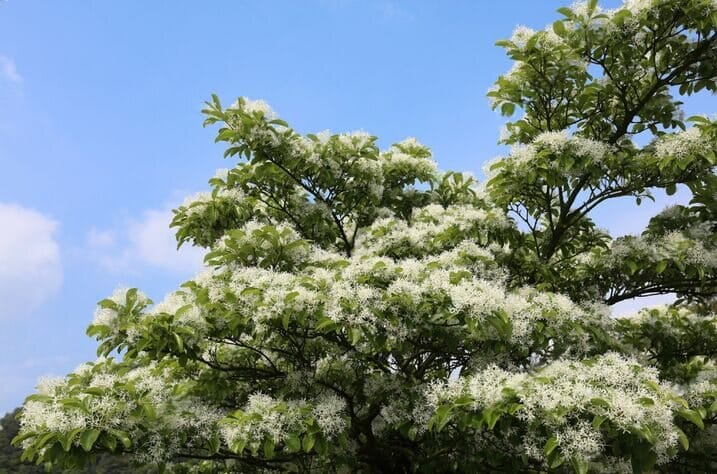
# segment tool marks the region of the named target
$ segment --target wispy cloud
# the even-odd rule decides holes
[[[10,58],[4,55],[0,55],[0,77],[10,82],[17,83],[21,83],[23,79],[17,70],[15,62]]]
[[[113,228],[103,229],[92,228],[87,235],[87,242],[92,258],[105,269],[120,273],[137,273],[148,267],[181,274],[187,274],[198,270],[202,264],[203,250],[186,245],[177,251],[174,231],[168,227],[172,218],[171,207],[160,209],[149,209],[142,212],[138,218],[129,218]]]
[[[63,277],[59,246],[54,237],[58,223],[37,211],[14,204],[0,203],[0,278],[0,319],[25,316],[40,306],[60,289]]]

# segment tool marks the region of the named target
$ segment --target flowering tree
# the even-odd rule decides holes
[[[482,186],[463,173],[438,173],[429,149],[411,138],[379,152],[375,137],[365,133],[300,135],[263,103],[242,98],[225,108],[215,96],[207,104],[205,125],[220,124],[217,140],[227,142],[226,156],[240,162],[209,180],[213,191],[192,198],[174,212],[178,241],[208,248],[205,270],[156,305],[136,289],[122,289],[101,302],[87,333],[99,339],[99,359],[60,379],[45,380],[24,404],[18,438],[27,458],[76,466],[97,451],[134,453],[138,462],[153,462],[183,471],[532,472],[562,471],[589,472],[708,471],[717,468],[717,330],[714,297],[717,292],[717,179],[715,175],[717,124],[702,116],[684,120],[676,96],[717,89],[717,2],[710,0],[630,0],[616,10],[601,10],[593,0],[558,10],[564,17],[542,32],[519,27],[510,40],[498,42],[515,62],[512,71],[499,77],[489,96],[504,115],[518,114],[501,139],[512,151],[489,166],[489,179]],[[589,214],[603,202],[624,196],[644,201],[656,187],[673,194],[678,184],[688,187],[693,197],[689,205],[671,207],[653,218],[642,235],[614,238],[596,227]],[[609,305],[631,298],[671,293],[679,297],[675,305],[646,309],[631,318],[612,319]]]

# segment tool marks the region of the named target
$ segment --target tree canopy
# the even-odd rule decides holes
[[[301,135],[264,103],[242,97],[227,107],[214,95],[204,110],[206,126],[219,126],[216,140],[227,144],[225,157],[237,163],[209,180],[211,191],[189,198],[173,215],[178,243],[206,247],[206,269],[156,305],[137,288],[120,289],[100,303],[87,333],[99,341],[98,358],[62,378],[45,379],[25,402],[16,439],[27,459],[78,467],[97,452],[131,453],[139,463],[154,463],[177,472],[607,472],[705,472],[717,469],[717,322],[715,315],[717,287],[717,124],[707,116],[684,118],[679,97],[717,89],[717,3],[712,0],[629,0],[616,10],[603,10],[592,0],[558,10],[562,17],[542,32],[518,26],[510,39],[497,42],[515,63],[488,94],[495,108],[512,118],[500,139],[511,151],[488,166],[484,184],[461,172],[439,172],[429,148],[412,137],[379,151],[376,137],[365,132]],[[611,236],[592,221],[590,213],[604,202],[630,196],[638,205],[658,188],[673,194],[679,185],[690,189],[691,203],[669,207],[654,217],[640,236]],[[644,309],[632,317],[612,318],[610,306],[625,299],[675,293],[675,304]]]

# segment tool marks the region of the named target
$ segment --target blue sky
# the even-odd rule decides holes
[[[555,20],[564,1],[505,0],[498,2],[458,1],[311,0],[303,1],[192,1],[8,0],[0,4],[0,319],[0,413],[17,406],[42,374],[62,374],[94,356],[95,343],[83,334],[97,302],[118,286],[138,286],[156,300],[194,274],[201,257],[196,251],[175,252],[168,225],[169,210],[190,193],[207,189],[206,181],[217,168],[232,166],[221,159],[221,147],[213,143],[214,129],[201,129],[201,104],[215,91],[228,103],[240,95],[267,100],[281,116],[301,132],[365,130],[379,136],[383,146],[413,135],[432,148],[441,169],[473,170],[479,176],[482,163],[500,153],[496,142],[502,119],[490,109],[484,92],[511,64],[494,42],[509,36],[517,23],[540,29]],[[650,214],[664,206],[664,201],[635,213],[604,211],[598,222],[619,232],[638,232]],[[714,98],[690,101],[688,112],[714,112]]]

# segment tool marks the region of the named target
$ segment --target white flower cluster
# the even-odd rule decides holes
[[[240,110],[247,114],[253,115],[259,113],[263,114],[264,119],[269,121],[277,118],[277,115],[269,105],[269,104],[262,100],[253,100],[243,97],[241,97],[234,102],[228,109],[233,110]]]
[[[505,397],[505,389],[517,390],[525,381],[527,374],[518,372],[510,372],[494,365],[490,365],[473,376],[468,378],[465,388],[474,400],[473,405],[476,409],[481,409],[492,406],[499,402]]]
[[[201,272],[193,282],[207,290],[210,302],[224,306],[232,316],[252,319],[252,338],[269,332],[272,324],[295,320],[319,321],[323,315],[338,323],[356,327],[373,334],[380,332],[388,335],[391,341],[403,341],[420,327],[418,321],[430,317],[419,310],[428,302],[440,303],[448,317],[459,317],[472,327],[480,328],[480,333],[470,336],[486,339],[500,338],[518,345],[529,344],[539,327],[561,332],[563,325],[579,322],[604,326],[607,319],[601,312],[581,308],[562,295],[537,292],[529,287],[509,292],[503,284],[504,270],[496,263],[494,255],[506,250],[496,245],[483,246],[468,237],[474,235],[481,239],[484,224],[501,227],[509,224],[503,215],[466,206],[452,206],[447,209],[431,205],[415,211],[411,227],[397,219],[381,220],[369,230],[375,235],[361,240],[355,256],[347,260],[343,256],[325,251],[314,254],[302,271],[291,273],[269,268],[236,265]],[[184,292],[171,295],[151,312],[173,313],[188,304],[175,322],[202,330],[202,316]],[[509,330],[504,334],[497,334],[487,322],[499,313],[504,313]],[[381,255],[403,246],[420,255],[396,260]],[[589,337],[571,330],[573,349],[579,353],[588,346]],[[221,319],[214,319],[210,324],[221,325]],[[456,243],[452,245],[446,235]]]
[[[351,191],[367,193],[374,199],[379,199],[383,193],[383,173],[375,143],[376,138],[364,131],[358,131],[333,135],[328,130],[315,134],[315,139],[310,139],[296,134],[292,136],[289,142],[293,155],[302,159],[303,163],[311,167],[309,173],[318,176],[320,181],[324,182],[327,178],[342,181],[345,192]]]
[[[562,454],[569,459],[592,459],[599,455],[604,447],[604,443],[600,431],[593,428],[589,422],[580,419],[577,423],[563,426],[557,430],[555,436],[560,447]]]
[[[47,396],[49,400],[28,401],[24,406],[21,421],[22,429],[29,432],[49,432],[66,434],[75,429],[104,429],[122,426],[128,430],[133,422],[128,416],[136,404],[129,394],[117,386],[130,380],[141,383],[155,376],[148,373],[140,375],[130,370],[124,378],[109,370],[112,360],[99,359],[95,364],[84,364],[78,367],[76,371],[68,377],[47,379],[41,379],[38,385],[38,393]],[[87,387],[102,389],[103,395],[92,395],[77,391],[78,385],[71,383],[74,377],[87,377]],[[85,409],[67,406],[63,401],[74,397],[84,405]],[[167,380],[158,383],[163,391],[167,391]]]
[[[394,144],[387,151],[380,153],[380,159],[384,174],[390,176],[400,176],[402,181],[411,184],[413,180],[425,181],[436,174],[437,168],[437,164],[431,157],[431,152],[429,148],[421,144],[414,138],[408,138],[398,143]]]
[[[611,146],[602,142],[576,136],[570,136],[567,131],[559,131],[557,132],[544,132],[537,136],[531,144],[512,147],[510,157],[519,163],[528,165],[535,159],[539,150],[543,149],[547,149],[556,154],[568,153],[580,157],[586,157],[595,163],[599,163],[608,155],[612,152]]]
[[[338,135],[338,142],[347,148],[359,151],[372,144],[374,139],[369,133],[361,130],[352,132],[342,133]]]
[[[87,416],[78,410],[71,410],[65,409],[62,405],[57,402],[50,402],[28,401],[24,404],[20,423],[21,429],[26,432],[36,433],[47,432],[51,432],[68,433],[73,430],[87,428],[88,424]],[[32,440],[25,440],[24,447],[29,446]]]
[[[589,423],[596,415],[601,416],[623,433],[633,433],[637,430],[648,430],[654,437],[653,449],[661,464],[670,460],[678,437],[672,414],[677,404],[671,391],[661,383],[656,369],[642,366],[634,359],[615,353],[608,353],[595,359],[580,362],[564,359],[556,360],[534,373],[512,372],[491,366],[459,380],[432,384],[424,393],[424,403],[433,409],[467,394],[473,401],[472,409],[489,408],[514,397],[520,405],[515,416],[533,425],[540,424],[555,436],[562,454],[567,458],[593,460],[600,455],[604,444],[603,433]],[[542,450],[526,449],[526,455],[542,458]],[[525,439],[525,446],[535,445],[534,440]]]
[[[534,36],[539,35],[535,45],[547,51],[560,46],[564,43],[563,39],[555,33],[551,26],[540,31],[536,31],[523,25],[519,25],[514,30],[510,40],[518,49],[524,49],[528,43]]]
[[[654,236],[626,236],[612,241],[609,250],[594,252],[585,262],[591,268],[595,266],[609,268],[620,268],[626,259],[652,264],[663,262],[686,264],[702,267],[706,269],[717,269],[717,249],[711,246],[700,238],[704,229],[699,226],[694,230],[697,238],[692,235],[693,229],[688,228],[682,231],[671,231],[664,235]]]
[[[645,13],[653,8],[659,4],[659,0],[625,0],[623,7],[629,11],[634,15],[638,16]]]
[[[346,420],[343,415],[346,409],[346,402],[342,399],[335,395],[329,394],[322,397],[318,400],[312,409],[312,413],[317,423],[324,434],[328,437],[332,437],[344,431],[347,426]]]
[[[403,176],[409,176],[413,175],[420,176],[429,176],[435,173],[437,169],[437,165],[435,161],[392,149],[391,151],[382,153],[381,157],[384,162],[382,163],[384,168],[395,169],[401,170]]]
[[[704,365],[691,382],[685,386],[681,388],[681,392],[684,398],[689,402],[691,406],[701,406],[717,402],[717,365],[711,360],[703,360]]]
[[[233,417],[224,420],[220,429],[221,435],[227,446],[233,446],[238,442],[244,442],[248,448],[258,449],[265,438],[270,438],[276,443],[284,441],[289,433],[301,430],[304,419],[303,410],[305,403],[292,401],[281,401],[261,392],[257,392],[249,396],[248,402],[240,413],[235,413]]]
[[[225,417],[226,413],[219,409],[214,407],[199,399],[190,397],[173,401],[173,412],[167,416],[165,422],[174,431],[188,432],[197,437],[197,441],[210,440],[217,433],[219,421]],[[196,445],[201,446],[200,441]]]
[[[571,4],[570,9],[577,15],[585,18],[588,14],[588,1],[577,1]],[[593,14],[597,15],[603,12],[602,7],[596,6]]]
[[[28,401],[23,409],[20,421],[22,431],[40,437],[47,433],[66,436],[76,430],[121,431],[130,436],[133,445],[141,448],[136,454],[141,462],[162,462],[174,456],[183,445],[202,446],[217,434],[219,420],[225,416],[224,412],[193,397],[174,397],[176,386],[186,382],[155,362],[145,366],[133,367],[115,363],[112,359],[100,358],[94,363],[81,364],[66,378],[42,379],[38,386],[38,392],[45,398]],[[151,427],[144,426],[145,420],[136,413],[145,407],[151,407],[153,420]],[[24,441],[23,446],[28,448],[35,439],[31,437]],[[79,446],[78,434],[73,443]]]
[[[230,170],[226,168],[221,168],[216,170],[215,174],[212,179],[218,179],[222,181],[226,181],[228,177],[229,173]]]
[[[657,369],[641,366],[636,360],[614,353],[609,353],[590,363],[561,360],[549,364],[521,393],[520,397],[523,407],[518,415],[529,421],[543,417],[561,427],[571,422],[570,418],[582,412],[603,416],[624,433],[636,429],[649,429],[655,437],[653,447],[660,463],[667,462],[671,456],[669,452],[677,443],[677,433],[673,419],[673,410],[676,406],[667,387],[660,384]],[[584,458],[591,458],[593,453],[588,451],[583,453]],[[555,415],[566,409],[568,414],[563,416]],[[595,400],[602,400],[606,403],[596,403]],[[660,388],[655,390],[650,385]]]
[[[118,312],[118,308],[114,308],[102,305],[99,305],[95,311],[92,323],[92,325],[96,325],[105,326],[109,328],[114,328],[118,322],[119,313]],[[119,307],[125,306],[128,303],[126,299],[128,288],[117,288],[108,299],[109,300]],[[149,300],[145,294],[137,290],[136,297],[136,302],[139,304],[147,304]]]
[[[285,223],[269,224],[255,220],[250,220],[239,228],[219,239],[212,250],[231,253],[237,249],[242,255],[240,263],[244,265],[257,265],[266,266],[265,261],[271,258],[278,261],[274,264],[294,267],[307,262],[313,253],[318,250],[307,243],[303,245],[297,245],[297,241],[301,241],[302,237],[293,227]],[[282,258],[276,259],[277,256]]]
[[[678,158],[685,158],[694,155],[699,155],[712,148],[710,141],[703,135],[698,127],[692,127],[684,131],[676,133],[663,135],[656,140],[654,144],[654,152],[656,157],[661,158],[673,157]]]
[[[518,25],[514,30],[510,39],[518,48],[525,48],[528,41],[536,32],[534,30],[523,25]]]
[[[209,300],[213,303],[220,303],[224,298],[226,290],[227,292],[226,282],[226,278],[228,274],[228,268],[221,266],[211,266],[203,269],[194,277],[192,281],[202,288],[206,289],[208,294]]]
[[[393,263],[382,258],[365,258],[345,268],[342,279],[331,283],[326,298],[326,314],[334,321],[365,325],[370,330],[383,330],[400,339],[406,338],[419,322],[420,308],[427,301],[441,301],[447,314],[460,315],[480,328],[481,334],[472,336],[488,339],[507,336],[494,334],[487,320],[499,312],[504,313],[510,326],[509,342],[520,345],[528,344],[538,326],[561,335],[563,325],[578,321],[587,324],[609,325],[603,313],[580,308],[563,295],[543,293],[527,288],[510,292],[499,282],[469,277],[454,282],[452,274],[467,269],[446,256],[432,260],[428,258],[421,260],[408,259]],[[573,350],[580,352],[588,347],[588,334],[579,335],[573,331]],[[382,314],[395,314],[399,318],[381,318]],[[384,292],[378,290],[385,286]]]
[[[205,210],[207,205],[215,200],[226,200],[238,203],[244,199],[244,194],[240,189],[236,188],[227,189],[225,188],[216,193],[216,197],[213,196],[211,192],[199,192],[185,198],[180,208],[185,210],[185,212],[188,217],[193,215],[200,214]]]
[[[392,218],[378,219],[361,234],[357,242],[357,255],[389,255],[402,257],[434,254],[449,249],[463,240],[484,236],[488,231],[508,228],[510,223],[503,213],[490,210],[479,209],[473,206],[465,205],[450,206],[446,209],[438,205],[431,205],[421,208],[415,209],[410,224],[403,220]],[[454,232],[460,235],[452,235]]]

